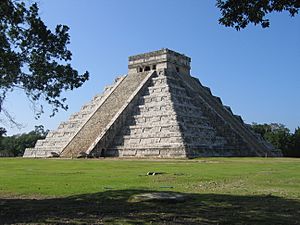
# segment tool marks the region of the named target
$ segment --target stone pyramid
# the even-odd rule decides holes
[[[220,98],[213,96],[209,88],[202,85],[199,80],[190,75],[190,58],[186,56],[167,49],[161,50],[129,57],[128,75],[117,78],[113,85],[105,88],[103,94],[95,96],[93,100],[81,108],[80,112],[73,114],[67,122],[61,123],[57,130],[50,132],[44,140],[39,140],[34,147],[26,149],[23,157],[49,157],[53,156],[70,157],[88,156],[93,157],[145,157],[168,158],[190,158],[204,156],[281,156],[281,152],[265,141],[251,130],[249,125],[245,124],[240,116],[234,115],[229,107],[223,105]]]

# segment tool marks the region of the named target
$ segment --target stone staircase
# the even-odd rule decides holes
[[[101,134],[106,133],[110,126],[114,118],[114,117],[118,116],[121,107],[120,106],[128,104],[128,100],[130,97],[147,76],[148,75],[153,73],[153,71],[148,72],[138,73],[129,73],[122,81],[105,100],[98,108],[84,125],[80,129],[63,150],[61,154],[62,157],[77,157],[80,153],[85,153],[89,154],[93,149],[97,145],[101,138]]]
[[[151,82],[144,92],[140,94],[139,100],[133,108],[131,115],[128,115],[127,122],[117,134],[108,149],[105,150],[104,156],[135,157],[186,157],[186,148],[197,148],[201,147],[207,150],[215,146],[223,146],[226,141],[224,137],[218,136],[216,131],[209,123],[208,118],[203,115],[200,107],[194,105],[191,97],[188,96],[185,89],[182,85],[180,79],[163,70],[158,72],[158,76],[152,78]]]
[[[128,116],[127,115],[126,123],[123,127],[117,134],[108,149],[105,150],[105,156],[134,157],[150,157],[163,156],[171,153],[176,157],[185,157],[185,153],[183,150],[184,145],[178,122],[177,121],[176,116],[171,98],[171,94],[166,83],[167,77],[162,71],[158,71],[158,76],[152,77],[151,82],[141,95]],[[181,148],[181,151],[168,151],[169,148],[175,150]]]
[[[66,122],[62,122],[56,130],[50,131],[44,140],[38,140],[36,143],[34,148],[27,148],[24,153],[23,157],[50,157],[56,155],[60,155],[63,150],[70,141],[76,134],[79,130],[87,121],[91,117],[95,111],[104,101],[111,93],[121,82],[125,77],[120,77],[116,79],[115,84],[110,86],[106,86],[104,92],[95,96],[92,101],[84,105],[79,112],[73,114]]]

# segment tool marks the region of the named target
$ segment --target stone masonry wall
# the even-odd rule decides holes
[[[164,72],[164,70],[158,72],[158,77],[152,78],[152,83],[141,96],[139,101],[134,110],[128,117],[126,126],[118,133],[109,149],[106,150],[104,155],[108,156],[131,157],[186,157],[186,149],[191,147],[196,148],[200,148],[210,149],[216,147],[223,147],[226,141],[223,137],[217,135],[216,130],[209,124],[209,120],[202,114],[201,109],[193,104],[192,98],[188,96],[185,89],[181,86],[180,81],[170,74]]]
[[[125,78],[113,92],[97,110],[85,125],[81,129],[70,142],[65,148],[62,153],[62,156],[67,157],[75,157],[81,152],[86,152],[92,144],[101,133],[105,129],[107,125],[118,111],[121,105],[123,105],[129,97],[136,89],[143,79],[147,76],[148,72],[143,73],[129,73]]]
[[[70,141],[76,134],[80,128],[84,125],[89,118],[94,112],[103,102],[103,101],[111,92],[115,86],[119,84],[124,77],[116,78],[115,84],[105,87],[104,92],[95,96],[92,101],[82,106],[80,111],[71,115],[67,121],[61,123],[57,129],[48,133],[47,137],[43,140],[38,140],[34,148],[28,148],[26,149],[23,157],[48,157],[55,153],[59,155],[66,146]]]
[[[217,129],[218,133],[224,135],[227,140],[229,145],[224,148],[221,148],[220,151],[221,155],[244,156],[265,156],[266,154],[270,156],[279,156],[282,154],[273,148],[271,148],[262,143],[254,134],[243,122],[240,116],[234,115],[228,108],[224,106],[219,98],[212,95],[209,89],[201,85],[201,83],[196,79],[190,76],[183,76],[177,72],[177,75],[182,81],[186,89],[191,91],[195,97],[193,101],[201,105],[202,105],[203,111],[209,118],[214,127]],[[190,155],[198,154],[197,150],[190,149]],[[224,154],[224,152],[228,152],[228,154]]]
[[[140,96],[131,113],[127,118],[126,123],[116,136],[113,141],[110,147],[104,151],[104,156],[135,157],[185,157],[184,145],[182,137],[173,107],[173,105],[167,83],[167,78],[164,71],[157,71],[158,76],[152,78],[151,82],[149,85]]]
[[[162,158],[212,156],[253,156],[259,154],[251,149],[243,135],[249,135],[248,132],[241,135],[235,130],[236,124],[232,124],[230,120],[225,120],[220,114],[230,113],[234,119],[236,116],[231,111],[229,107],[224,107],[221,102],[220,98],[213,96],[208,88],[203,87],[201,90],[205,92],[209,98],[214,99],[214,104],[219,104],[219,111],[214,111],[215,105],[210,105],[201,98],[198,97],[199,90],[195,90],[188,86],[190,84],[172,71],[164,70],[158,72],[158,76],[152,78],[152,82],[145,91],[141,94],[140,99],[133,108],[132,114],[127,116],[127,121],[124,126],[114,138],[111,145],[103,152],[103,156],[134,157],[157,157]],[[236,123],[244,123],[239,116],[237,121],[233,121]],[[250,140],[258,142],[255,145],[260,145],[257,140]],[[270,154],[270,150],[263,149]],[[239,126],[244,126],[244,124],[240,124]]]
[[[108,124],[106,127],[89,148],[87,152],[86,153],[92,155],[90,156],[98,157],[102,155],[103,151],[103,149],[106,149],[112,142],[117,133],[123,128],[128,118],[128,115],[132,112],[133,108],[138,100],[140,95],[150,83],[152,77],[156,76],[156,71],[150,71],[146,77],[139,85],[137,88],[131,95],[124,104],[120,106],[119,110]]]

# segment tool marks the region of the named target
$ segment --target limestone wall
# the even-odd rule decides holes
[[[108,156],[112,155],[122,157],[171,157],[170,153],[174,156],[185,157],[183,141],[171,100],[170,93],[166,84],[166,79],[164,71],[157,71],[158,76],[152,78],[149,85],[140,95],[131,113],[127,116],[126,123],[116,136],[109,148],[105,150],[104,155]]]
[[[223,146],[226,141],[223,137],[217,135],[216,131],[209,123],[208,119],[202,114],[201,109],[193,104],[191,97],[188,96],[186,91],[181,85],[179,80],[171,74],[166,73],[166,70],[158,71],[158,76],[152,78],[152,82],[140,97],[131,115],[128,115],[127,122],[121,131],[117,135],[109,148],[105,150],[105,156],[134,157],[186,157],[186,149],[191,147],[196,148],[202,147],[209,149],[215,146]]]
[[[106,99],[103,103],[95,112],[87,122],[82,126],[80,130],[68,144],[64,149],[61,156],[68,157],[75,157],[81,152],[88,152],[89,148],[104,130],[119,110],[122,105],[127,101],[130,96],[137,88],[142,81],[147,76],[149,72],[143,73],[129,73],[116,88]]]
[[[212,95],[209,89],[201,85],[201,84],[197,79],[190,76],[184,76],[179,73],[175,73],[182,81],[185,87],[195,96],[194,101],[198,104],[202,106],[204,114],[208,116],[210,121],[217,130],[218,133],[223,135],[226,139],[229,144],[220,149],[221,152],[228,151],[232,150],[233,156],[263,156],[267,155],[272,156],[280,156],[281,152],[275,149],[271,146],[267,145],[258,139],[256,135],[244,124],[240,116],[234,115],[228,107],[224,107],[220,99]],[[197,154],[197,151],[191,149],[190,155]],[[224,155],[223,153],[220,155]]]
[[[163,158],[186,157],[211,156],[248,156],[263,155],[266,151],[270,155],[274,155],[271,150],[262,145],[251,131],[242,129],[248,129],[245,125],[240,117],[234,115],[229,107],[223,106],[221,99],[212,95],[209,88],[204,87],[199,83],[194,83],[194,77],[186,78],[179,75],[172,70],[162,70],[157,72],[158,76],[151,79],[151,83],[140,95],[139,99],[133,107],[131,114],[127,115],[126,122],[123,127],[113,139],[109,148],[104,149],[102,156],[135,157],[158,157]],[[204,92],[206,99],[201,98]],[[249,137],[250,134],[254,136]]]
[[[23,157],[49,157],[55,154],[60,155],[63,150],[81,128],[89,119],[97,109],[119,84],[125,77],[120,77],[116,79],[115,84],[110,86],[106,86],[103,93],[95,96],[92,101],[82,106],[80,111],[71,115],[67,121],[61,123],[57,129],[48,133],[47,137],[43,140],[38,140],[34,148],[27,148],[24,153]]]
[[[133,108],[136,104],[139,99],[140,94],[147,88],[152,77],[156,75],[156,71],[150,71],[144,79],[138,86],[125,102],[120,107],[118,111],[100,134],[94,141],[92,145],[89,148],[86,153],[91,155],[94,156],[101,156],[104,150],[112,143],[114,138],[119,131],[123,128],[128,118],[128,115],[132,112]]]

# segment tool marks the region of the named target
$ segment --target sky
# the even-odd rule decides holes
[[[166,48],[179,52],[191,57],[191,74],[195,77],[199,78],[202,84],[209,87],[214,95],[221,97],[223,103],[230,106],[234,113],[240,115],[246,123],[269,123],[273,122],[285,124],[292,132],[300,125],[300,16],[290,17],[287,12],[279,13],[274,13],[268,16],[271,23],[270,28],[266,29],[251,25],[243,30],[239,31],[217,24],[221,13],[215,6],[214,0],[116,0],[39,0],[40,14],[46,25],[53,30],[57,24],[67,24],[70,28],[71,43],[68,47],[73,52],[72,66],[82,73],[89,70],[90,78],[81,88],[65,93],[69,107],[68,111],[62,110],[50,119],[51,107],[44,106],[46,111],[39,120],[35,119],[32,106],[21,91],[10,93],[4,105],[18,122],[22,124],[22,129],[6,126],[9,135],[26,132],[33,130],[35,125],[41,125],[50,130],[56,129],[61,122],[66,121],[71,114],[80,110],[81,106],[91,100],[93,96],[103,91],[105,86],[113,83],[116,76],[127,74],[128,56]]]

